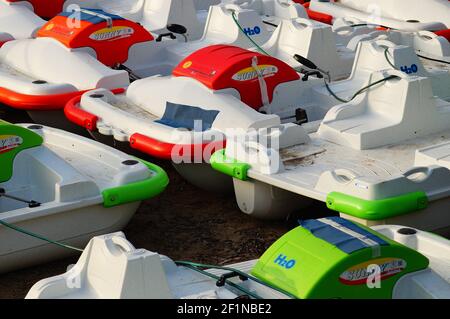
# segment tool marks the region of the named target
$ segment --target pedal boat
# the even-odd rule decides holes
[[[367,225],[398,224],[446,234],[450,232],[450,216],[445,213],[450,205],[450,103],[439,98],[434,95],[430,78],[410,75],[394,70],[385,70],[372,74],[372,82],[395,76],[358,96],[352,101],[334,106],[326,114],[323,120],[302,124],[303,134],[296,133],[297,142],[281,128],[277,133],[271,132],[278,139],[271,139],[266,130],[262,130],[257,136],[243,140],[228,140],[226,149],[215,153],[211,158],[212,166],[222,172],[234,177],[235,194],[241,210],[253,216],[264,218],[284,218],[287,211],[293,211],[303,203],[312,199],[325,202],[330,209],[337,211],[346,217]]]
[[[333,18],[348,17],[353,17],[367,22],[368,23],[405,31],[440,31],[450,29],[450,5],[447,0],[431,0],[427,1],[415,0],[398,0],[394,1],[388,0],[341,0],[335,1],[311,0],[307,6],[312,10],[333,16]]]
[[[101,299],[105,298],[182,299],[344,299],[450,299],[450,242],[436,235],[403,226],[377,226],[372,229],[337,217],[300,221],[300,226],[287,233],[272,245],[259,260],[253,260],[224,267],[216,267],[185,262],[175,262],[169,258],[143,249],[135,249],[121,232],[93,238],[87,246],[78,262],[65,274],[41,280],[32,287],[25,298],[32,299]]]
[[[168,75],[176,65],[190,53],[200,47],[223,42],[245,47],[253,45],[244,33],[240,31],[227,7],[211,7],[205,33],[201,40],[182,43],[175,41],[166,41],[156,42],[154,37],[140,25],[117,16],[98,11],[80,9],[81,27],[75,32],[66,26],[72,13],[62,13],[51,20],[38,31],[37,38],[5,42],[0,49],[0,103],[28,112],[34,121],[54,127],[75,130],[64,119],[61,110],[70,99],[87,91],[98,88],[118,90],[128,87],[131,78],[143,78],[160,74]],[[254,40],[263,43],[269,36],[257,12],[249,10],[241,10],[238,6],[230,5],[234,11],[237,20],[243,28],[259,28],[260,34],[254,35]],[[111,26],[120,31],[119,33],[109,31]]]
[[[168,183],[168,177],[162,169],[155,165],[141,161],[101,144],[70,133],[47,127],[30,124],[13,125],[6,122],[0,122],[0,273],[3,273],[65,257],[70,251],[18,231],[35,233],[76,247],[83,247],[94,236],[121,230],[132,217],[142,201],[156,196],[164,190]]]
[[[48,20],[53,18],[62,12],[71,12],[76,9],[82,8],[89,9],[98,9],[110,14],[118,15],[140,24],[150,32],[158,35],[163,34],[169,35],[170,33],[166,26],[173,24],[177,24],[182,26],[186,29],[182,36],[181,34],[174,34],[170,35],[179,38],[181,41],[199,39],[202,34],[204,25],[202,25],[203,16],[205,15],[203,11],[197,12],[194,0],[54,0],[50,1],[44,0],[2,0],[4,4],[0,4],[2,11],[4,6],[14,14],[14,18],[28,18],[41,22],[40,27],[45,23],[44,19]],[[12,25],[15,29],[19,24],[15,20]],[[78,17],[72,15],[74,19]],[[25,8],[28,13],[24,12]],[[32,31],[39,29],[35,28]]]
[[[212,173],[207,165],[211,154],[224,146],[228,138],[246,134],[250,130],[279,127],[281,123],[285,124],[286,138],[298,141],[297,137],[305,135],[297,132],[300,128],[295,123],[306,121],[313,131],[331,108],[343,102],[331,96],[322,80],[299,74],[287,64],[275,58],[232,46],[216,45],[196,51],[180,63],[169,77],[151,77],[133,82],[126,91],[116,94],[103,89],[95,90],[73,99],[65,106],[65,114],[70,121],[91,131],[97,140],[110,144],[115,141],[128,143],[132,148],[152,156],[172,161],[179,172],[192,183],[204,189],[223,191],[222,185],[229,185],[229,180]],[[397,46],[385,40],[361,42],[352,75],[346,80],[334,82],[328,85],[336,92],[345,97],[350,96],[362,87],[372,82],[372,74],[381,70],[397,68],[402,69],[406,65],[416,65],[418,74],[432,77],[433,93],[449,99],[447,87],[450,83],[449,72],[435,67],[424,67],[411,47]],[[392,60],[386,59],[387,53]]]

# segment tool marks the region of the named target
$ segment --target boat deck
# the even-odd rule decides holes
[[[132,103],[128,102],[125,98],[117,96],[119,97],[110,103],[111,106],[132,115],[137,118],[143,120],[154,121],[159,119],[157,116],[142,108]]]
[[[265,175],[250,169],[248,173],[249,177],[306,196],[319,200],[325,200],[327,194],[315,188],[323,172],[339,170],[349,172],[355,176],[367,177],[374,181],[382,182],[395,176],[402,175],[415,166],[416,150],[424,149],[421,153],[435,161],[435,165],[450,166],[450,130],[442,133],[407,141],[397,145],[390,145],[375,149],[362,151],[356,150],[319,139],[315,133],[310,135],[312,139],[310,144],[298,145],[281,150],[280,156],[285,168],[282,172],[271,175]],[[441,145],[439,151],[426,149],[428,146]]]

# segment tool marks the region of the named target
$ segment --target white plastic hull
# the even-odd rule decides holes
[[[121,206],[110,208],[104,208],[103,205],[99,205],[84,207],[68,211],[46,214],[36,218],[30,219],[25,219],[18,222],[10,221],[14,225],[46,237],[49,239],[62,242],[71,246],[83,248],[93,236],[105,234],[123,229],[132,217],[137,209],[140,203],[137,202]],[[26,235],[2,226],[0,229],[0,273],[3,273],[24,268],[76,254],[76,251],[60,247]]]

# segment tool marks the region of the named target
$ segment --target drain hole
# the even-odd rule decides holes
[[[398,233],[404,235],[413,235],[417,233],[418,232],[414,229],[410,228],[402,228],[398,230]]]
[[[130,166],[134,165],[137,165],[139,162],[135,160],[126,160],[121,163],[124,165]]]

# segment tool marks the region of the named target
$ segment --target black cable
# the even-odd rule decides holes
[[[379,80],[364,87],[359,90],[353,95],[351,99],[347,100],[341,98],[334,93],[329,86],[328,82],[325,79],[325,85],[328,91],[334,98],[343,103],[348,103],[355,99],[356,97],[364,92],[374,86],[388,81],[392,79],[398,78],[398,76],[394,75],[392,75],[385,78]]]
[[[268,21],[264,21],[263,19],[263,23],[271,26],[276,28],[279,26],[275,24]]]
[[[446,64],[450,64],[450,62],[437,59],[431,58],[417,54],[417,56],[419,56],[421,58],[432,61],[441,63]]]

